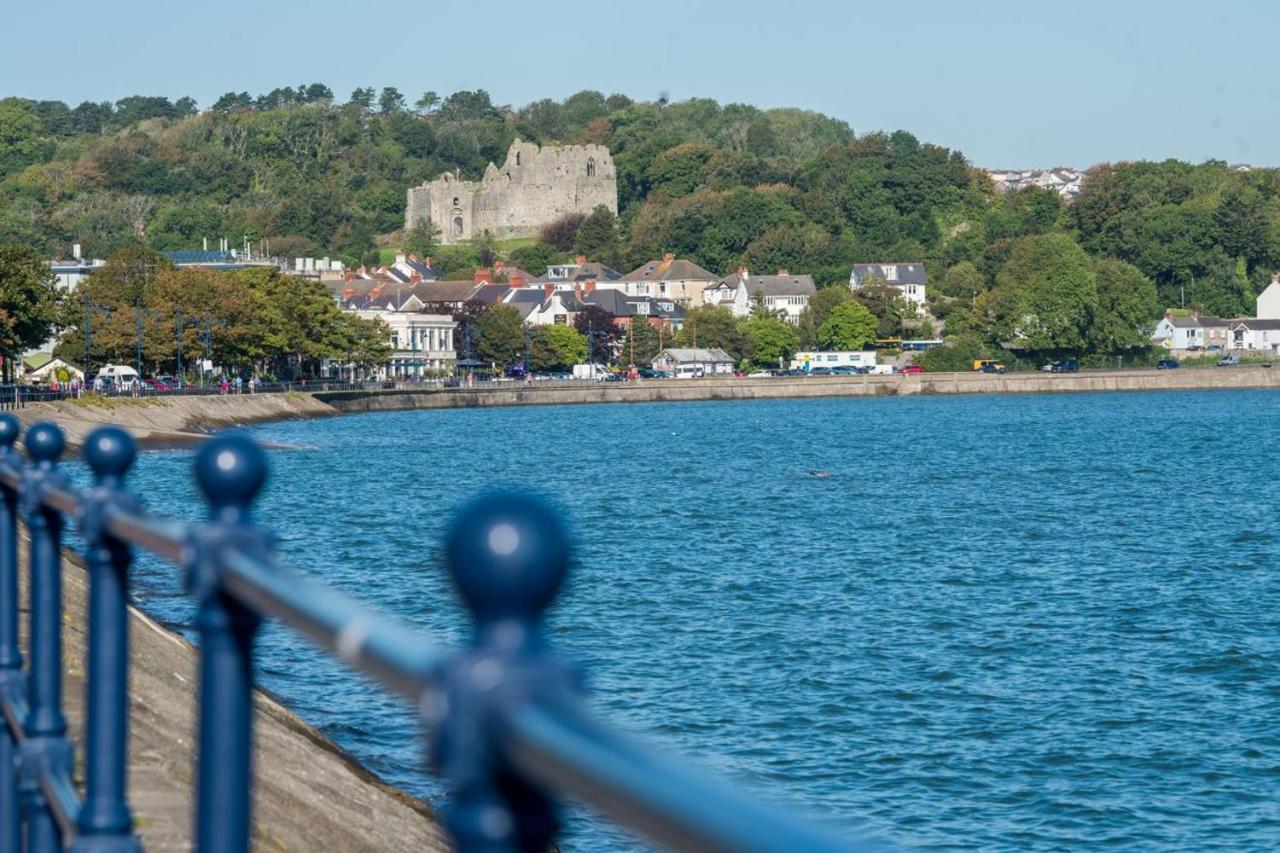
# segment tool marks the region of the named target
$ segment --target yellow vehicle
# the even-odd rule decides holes
[[[1006,367],[1001,363],[993,359],[974,359],[972,369],[977,372],[998,373],[1002,374],[1006,372]]]

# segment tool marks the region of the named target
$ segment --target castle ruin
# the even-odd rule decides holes
[[[616,171],[608,149],[602,145],[541,146],[516,140],[510,147],[501,168],[490,162],[480,182],[460,180],[456,174],[445,173],[435,180],[408,189],[405,222],[406,230],[427,219],[439,228],[441,242],[449,245],[481,235],[487,231],[496,239],[536,236],[541,227],[568,213],[589,213],[600,204],[617,213]]]

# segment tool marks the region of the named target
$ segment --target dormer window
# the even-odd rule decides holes
[[[889,282],[897,281],[898,277],[897,269],[896,265],[887,265],[882,268],[885,276],[885,280]]]

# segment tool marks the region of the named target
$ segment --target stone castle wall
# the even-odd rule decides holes
[[[589,213],[600,204],[617,213],[616,171],[608,148],[598,145],[542,147],[517,140],[512,144],[501,167],[490,163],[481,181],[463,181],[448,173],[433,181],[408,189],[405,223],[407,229],[423,220],[431,220],[440,230],[441,242],[447,244],[475,238],[487,231],[496,239],[535,236],[541,227],[567,213]]]

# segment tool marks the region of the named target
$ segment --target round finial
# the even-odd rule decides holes
[[[0,448],[11,448],[15,443],[21,432],[21,426],[16,416],[8,413],[0,414]]]
[[[25,437],[25,447],[32,458],[38,463],[51,465],[58,460],[65,447],[65,438],[61,429],[51,422],[43,421],[30,426]]]
[[[230,433],[216,437],[203,445],[197,454],[195,462],[195,475],[198,486],[215,508],[249,505],[264,485],[267,473],[266,454],[256,443],[243,434]]]
[[[552,602],[566,575],[571,550],[567,531],[559,518],[544,502],[524,494],[503,492],[480,497],[460,511],[448,536],[446,552],[446,564],[459,593],[477,621],[485,622],[503,618],[537,619]]]
[[[109,480],[118,480],[123,478],[135,460],[136,456],[136,447],[134,439],[126,430],[115,426],[103,426],[92,431],[87,437],[83,451],[85,459],[99,483]]]

